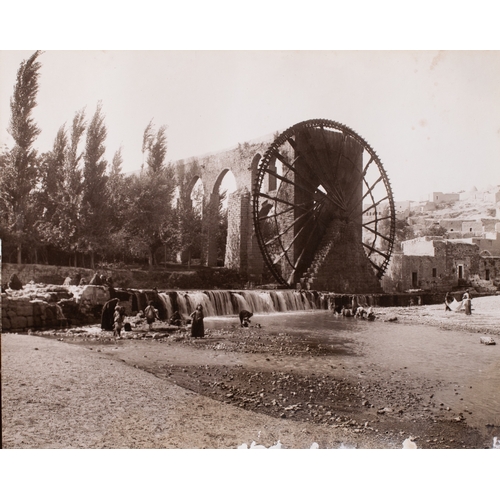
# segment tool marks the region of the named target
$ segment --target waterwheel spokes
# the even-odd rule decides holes
[[[357,238],[379,279],[384,273],[392,253],[395,231],[394,203],[389,181],[381,163],[376,154],[363,138],[344,125],[328,120],[309,120],[292,126],[276,138],[260,161],[254,186],[253,208],[255,232],[265,261],[274,276],[281,283],[291,287],[300,279],[302,274],[319,255],[320,247],[327,251],[343,239],[342,232],[346,230],[348,220],[358,228],[347,238]],[[313,269],[319,269],[316,262]]]
[[[273,244],[277,241],[281,250],[278,255],[274,254],[272,260],[273,266],[277,266],[278,262],[285,258],[291,268],[295,271],[297,264],[292,261],[290,250],[300,236],[304,235],[308,238],[307,241],[309,242],[318,225],[323,223],[321,218],[321,214],[323,207],[323,203],[318,203],[305,212],[299,215],[284,229],[280,230],[280,222],[278,218],[274,218],[275,229],[279,233],[264,243],[267,248],[271,248]],[[294,228],[295,231],[290,241],[285,241],[283,237]]]
[[[325,198],[342,209],[346,209],[341,199],[336,192],[321,191],[318,185],[316,185],[293,166],[299,158],[307,163],[305,159],[301,156],[297,156],[294,162],[289,162],[277,151],[273,151],[272,155],[282,163],[289,171],[293,173],[299,182],[297,182],[285,176],[282,176],[275,171],[266,167],[263,168],[263,172],[268,174],[282,181],[314,194]],[[313,170],[309,167],[311,171]]]
[[[272,243],[283,236],[292,229],[294,228],[297,222],[310,215],[314,212],[318,210],[317,207],[313,207],[308,210],[293,220],[291,224],[290,224],[283,230],[269,240],[264,243],[266,246]],[[301,229],[302,230],[305,225],[303,225]],[[275,220],[277,220],[274,215],[271,217],[275,217]],[[297,236],[293,239],[295,240]]]

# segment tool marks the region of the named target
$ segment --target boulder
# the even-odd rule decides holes
[[[496,344],[495,340],[491,337],[487,336],[483,336],[481,337],[480,338],[480,343],[487,345],[494,345]]]

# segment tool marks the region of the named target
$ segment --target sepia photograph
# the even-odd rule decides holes
[[[210,50],[94,49],[0,50],[1,446],[4,450],[162,450],[162,454],[146,455],[155,465],[179,461],[196,469],[203,450],[242,450],[270,450],[262,463],[271,464],[299,449],[302,461],[319,452],[323,468],[330,463],[380,460],[382,450],[494,450],[500,448],[500,56],[498,50],[366,50],[359,50]]]

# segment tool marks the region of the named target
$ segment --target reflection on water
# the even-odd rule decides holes
[[[439,384],[434,400],[457,411],[465,411],[468,423],[484,426],[487,422],[500,427],[500,352],[498,346],[485,346],[479,342],[480,334],[441,329],[422,325],[406,325],[381,321],[369,322],[352,318],[336,317],[329,311],[301,311],[288,313],[256,314],[252,319],[252,325],[260,323],[267,332],[285,332],[298,342],[323,345],[334,359],[349,368],[364,366],[375,366],[388,374],[397,370],[407,370],[408,377],[423,377]],[[205,323],[207,328],[221,328],[240,325],[237,316],[206,318]]]

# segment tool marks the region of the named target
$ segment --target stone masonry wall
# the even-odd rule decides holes
[[[37,329],[56,328],[68,325],[67,318],[71,318],[72,325],[83,324],[94,322],[99,317],[103,305],[110,299],[110,293],[107,287],[93,286],[58,286],[51,285],[44,287],[32,285],[26,285],[21,291],[9,291],[1,294],[1,331],[26,331],[32,328]]]
[[[316,267],[314,262],[312,271],[313,277],[307,279],[312,282],[310,288],[317,290],[332,291],[338,293],[381,293],[382,289],[371,264],[365,253],[361,243],[358,239],[357,228],[351,224],[346,224],[340,221],[334,221],[325,236],[326,240],[331,243],[325,250],[325,256]]]

